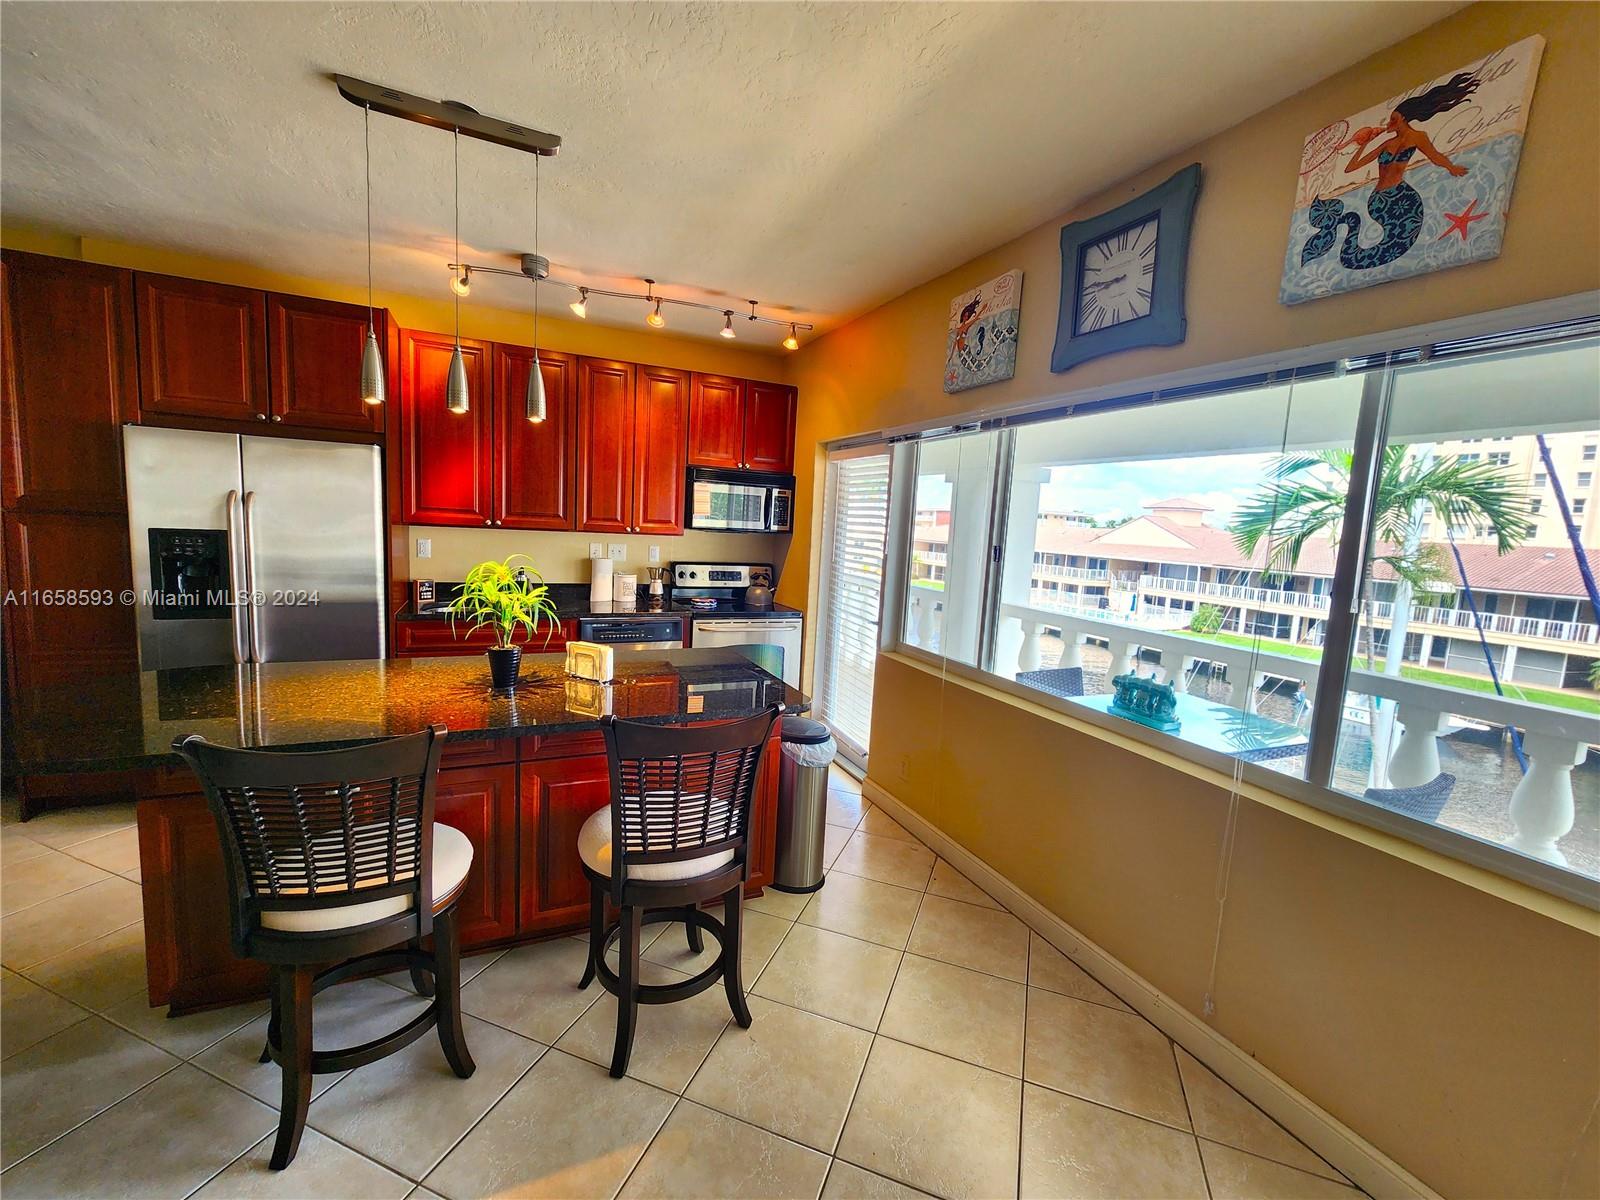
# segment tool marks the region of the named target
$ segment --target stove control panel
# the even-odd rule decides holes
[[[765,571],[770,580],[772,567],[763,564],[704,563],[674,563],[672,569],[672,580],[675,587],[686,588],[746,588],[754,582],[753,575]]]

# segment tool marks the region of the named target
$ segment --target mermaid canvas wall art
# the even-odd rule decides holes
[[[1291,304],[1499,256],[1544,38],[1536,35],[1310,135],[1305,142],[1279,300]]]

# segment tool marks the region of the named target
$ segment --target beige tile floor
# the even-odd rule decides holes
[[[577,991],[584,946],[572,937],[467,960],[463,1002],[478,1072],[467,1082],[451,1075],[433,1038],[356,1072],[320,1078],[300,1156],[286,1173],[265,1169],[275,1123],[276,1068],[256,1063],[265,1019],[259,1003],[169,1021],[145,1003],[137,854],[127,809],[98,809],[0,825],[0,1189],[9,1197],[234,1197],[907,1197],[1334,1197],[1359,1198],[1340,1175],[863,797],[851,778],[835,771],[828,804],[830,883],[814,897],[769,892],[751,903],[743,958],[754,1026],[732,1025],[720,987],[679,1005],[643,1008],[629,1079],[606,1075],[616,1003],[597,986]],[[351,1042],[403,1020],[421,1003],[396,980],[344,984],[318,1002],[318,1042]],[[647,930],[646,976],[664,981],[701,968],[676,926]]]

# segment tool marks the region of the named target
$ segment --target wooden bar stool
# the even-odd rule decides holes
[[[621,1078],[628,1068],[639,1004],[662,1004],[690,998],[722,979],[733,1015],[742,1028],[752,1024],[740,976],[742,893],[749,874],[747,856],[749,817],[760,764],[778,709],[774,707],[752,718],[701,727],[672,728],[608,718],[603,726],[611,774],[611,805],[594,813],[579,832],[578,849],[591,889],[589,958],[579,988],[597,979],[618,998],[618,1022],[610,1075]],[[641,925],[665,921],[683,921],[692,952],[703,950],[703,933],[710,933],[720,945],[717,961],[692,978],[670,986],[639,983]],[[699,909],[699,903],[720,897],[725,905],[722,922]],[[604,960],[611,941],[620,938],[620,971],[614,972]],[[621,910],[618,921],[606,927],[607,897]]]
[[[270,1057],[282,1067],[282,1105],[271,1167],[282,1170],[294,1159],[304,1129],[314,1074],[350,1070],[397,1052],[436,1026],[445,1057],[458,1077],[469,1078],[476,1069],[464,1039],[459,1001],[459,946],[454,905],[465,884],[473,856],[471,842],[456,829],[434,823],[435,783],[445,727],[435,726],[422,732],[349,749],[307,753],[233,749],[191,735],[172,744],[201,780],[224,847],[233,952],[271,965],[271,1014],[263,1063]],[[313,1050],[312,995],[350,976],[407,968],[418,991],[434,1002],[402,1027],[363,1044],[334,1050]],[[431,932],[433,951],[421,946]]]

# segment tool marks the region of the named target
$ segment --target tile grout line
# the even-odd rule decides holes
[[[1026,1093],[1027,1082],[1026,1074],[1028,1032],[1028,1013],[1031,972],[1032,937],[1030,932],[1026,945],[1023,995],[1022,1060],[1019,1066],[1019,1093],[1017,1184],[1016,1195],[1021,1198],[1024,1157],[1025,1115],[1027,1102]]]
[[[1208,1198],[1214,1199],[1200,1143],[1197,1127],[1194,1120],[1193,1106],[1188,1095],[1188,1088],[1183,1076],[1182,1068],[1177,1056],[1177,1047],[1175,1041],[1168,1037],[1169,1051],[1172,1057],[1174,1068],[1177,1073],[1180,1086],[1180,1092],[1184,1100],[1186,1116],[1189,1122],[1191,1135],[1195,1143],[1195,1151],[1200,1164],[1202,1179]]]

